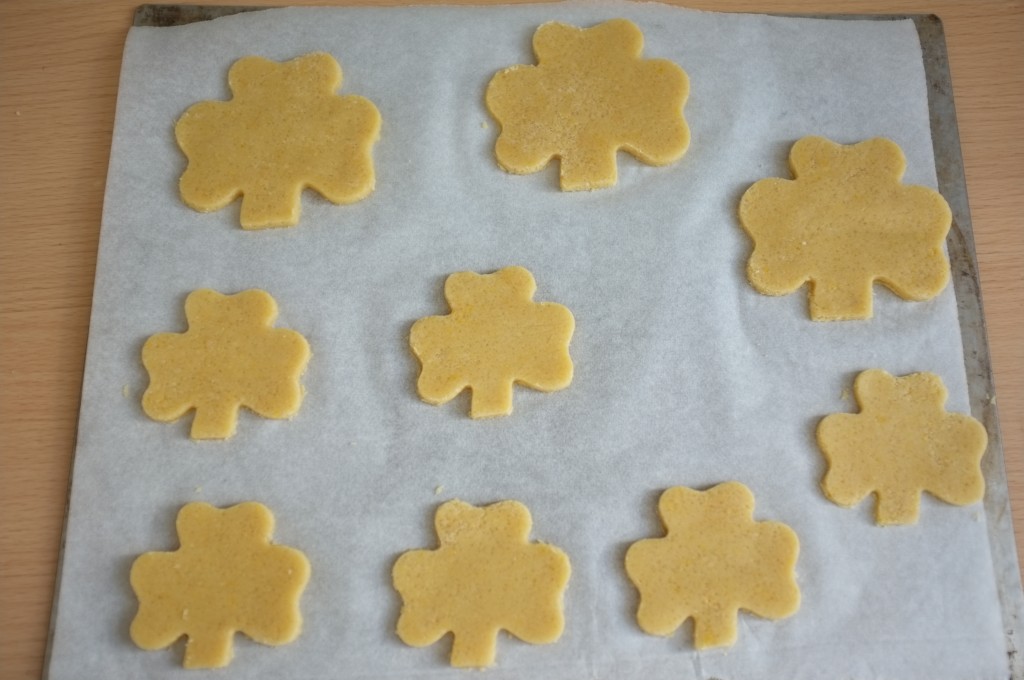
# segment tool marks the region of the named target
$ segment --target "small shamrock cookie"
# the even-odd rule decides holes
[[[142,348],[142,361],[150,377],[150,384],[143,396],[142,407],[147,416],[162,422],[175,421],[191,409],[196,409],[191,431],[192,439],[223,439],[234,435],[239,407],[244,406],[267,418],[287,418],[296,413],[302,401],[303,391],[299,381],[310,357],[310,349],[305,339],[296,331],[272,328],[277,312],[276,302],[265,291],[251,290],[227,296],[207,288],[191,292],[184,305],[189,328],[186,333],[161,333],[150,337]]]
[[[703,492],[683,487],[673,487],[663,493],[659,502],[659,513],[667,531],[665,538],[645,539],[633,544],[627,551],[625,562],[627,574],[641,594],[636,620],[642,629],[652,635],[669,636],[689,617],[694,618],[694,644],[697,649],[733,645],[737,636],[737,613],[741,608],[766,618],[777,619],[792,615],[799,608],[800,594],[795,581],[795,569],[799,548],[797,536],[787,525],[753,520],[754,497],[747,487],[737,482],[728,482]]]
[[[270,544],[274,526],[273,514],[260,503],[246,502],[223,510],[204,503],[189,503],[179,511],[176,528],[182,546],[174,552],[148,552],[135,559],[130,572],[131,585],[139,600],[139,608],[130,628],[131,639],[146,651],[166,648],[183,635],[188,637],[184,659],[185,668],[214,668],[226,666],[233,658],[233,635],[238,631],[267,646],[291,642],[300,634],[302,621],[298,602],[310,575],[310,566],[304,554],[292,548]]]
[[[949,279],[949,265],[942,246],[951,222],[951,211],[942,196],[929,188],[901,184],[906,163],[901,149],[893,142],[879,137],[846,147],[820,137],[805,137],[793,145],[789,160],[795,180],[767,179],[756,182],[743,195],[739,209],[740,222],[755,244],[746,272],[752,287],[766,295],[788,295],[809,281],[809,310],[813,320],[866,319],[872,317],[872,285],[876,280],[904,299],[920,301],[939,295]]]
[[[494,150],[499,163],[508,173],[525,174],[540,170],[554,157],[559,157],[561,189],[567,191],[598,189],[614,185],[617,180],[616,152],[622,148],[646,164],[663,166],[679,159],[689,146],[689,131],[682,112],[689,90],[687,74],[677,65],[665,60],[642,59],[643,36],[638,27],[625,19],[615,19],[585,30],[553,21],[538,27],[532,43],[538,64],[534,66],[519,65],[503,70],[493,77],[486,92],[486,105],[502,128]]]
[[[980,464],[987,445],[987,434],[982,424],[970,416],[946,413],[944,407],[948,394],[940,378],[932,373],[919,373],[897,378],[878,368],[860,373],[854,383],[854,392],[861,411],[856,414],[832,414],[822,420],[817,429],[818,444],[829,466],[822,482],[823,491],[829,499],[842,506],[852,507],[872,492],[876,497],[875,517],[878,525],[913,524],[918,520],[921,491],[927,491],[942,500],[955,505],[966,505],[983,500],[985,486]]]
[[[393,581],[404,602],[396,631],[405,644],[419,647],[431,645],[448,632],[453,632],[451,664],[457,667],[484,667],[494,664],[497,632],[504,630],[531,644],[546,644],[558,641],[564,626],[562,595],[570,577],[570,564],[564,553],[553,546],[528,542],[532,521],[528,508],[515,501],[505,501],[481,508],[455,500],[444,503],[437,511],[434,522],[441,547],[435,550],[416,550],[404,553],[393,567]]]
[[[340,67],[332,56],[325,53],[312,53],[281,64],[253,56],[237,60],[229,71],[229,84],[234,97],[229,101],[204,101],[190,107],[175,125],[177,142],[190,162],[179,183],[182,200],[193,209],[205,212],[219,210],[242,195],[241,226],[247,229],[292,226],[299,221],[302,189],[310,187],[335,204],[353,203],[371,194],[375,182],[371,148],[378,138],[382,120],[375,106],[364,97],[334,94],[343,81]]]
[[[560,390],[570,385],[574,368],[567,349],[576,323],[570,311],[560,304],[532,302],[536,286],[532,273],[522,267],[512,266],[487,275],[461,272],[450,275],[445,282],[445,296],[451,308],[450,315],[422,318],[412,325],[409,344],[423,366],[417,386],[421,399],[432,404],[445,404],[468,386],[472,390],[471,417],[477,418],[506,415],[512,412],[512,389],[514,381],[542,391]]]

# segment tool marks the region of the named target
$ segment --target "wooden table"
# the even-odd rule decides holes
[[[5,0],[0,6],[0,306],[0,632],[0,678],[39,677],[45,648],[77,421],[102,205],[123,44],[138,0],[41,1]],[[1009,0],[960,1],[870,0],[758,2],[702,0],[686,3],[695,8],[735,11],[888,13],[936,13],[942,18],[946,33],[976,241],[1018,544],[1024,545],[1024,304],[1024,61],[1024,2]],[[244,0],[244,4],[287,4],[277,0]],[[239,4],[223,0],[207,4]]]

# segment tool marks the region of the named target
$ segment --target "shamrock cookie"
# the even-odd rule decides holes
[[[940,378],[932,373],[919,373],[897,378],[880,369],[861,372],[854,382],[854,393],[862,412],[855,414],[832,414],[822,420],[817,430],[818,444],[829,466],[822,483],[824,494],[837,504],[848,507],[856,505],[869,493],[874,493],[877,500],[875,514],[878,525],[913,524],[918,520],[921,491],[927,491],[942,500],[955,505],[966,505],[983,500],[985,486],[980,464],[987,445],[987,434],[982,424],[970,416],[946,413],[944,407],[948,394]]]
[[[754,289],[766,295],[787,295],[809,282],[809,312],[813,320],[866,319],[872,317],[872,285],[876,280],[906,300],[927,300],[939,294],[949,279],[949,265],[942,246],[951,222],[951,211],[941,195],[926,187],[901,184],[906,163],[901,149],[889,140],[878,138],[845,147],[820,137],[806,137],[794,144],[789,159],[795,180],[767,179],[756,182],[743,195],[738,212],[742,225],[755,244],[748,263],[747,276]]]
[[[560,182],[563,191],[588,190],[613,186],[617,180],[616,152],[622,148],[646,164],[663,166],[679,159],[689,146],[689,130],[682,113],[689,89],[687,73],[670,61],[642,59],[643,36],[638,27],[625,19],[615,19],[585,30],[553,21],[538,27],[532,43],[538,64],[514,66],[495,74],[486,91],[486,105],[502,128],[494,150],[499,163],[506,171],[518,174],[536,173],[554,157],[560,158]]]
[[[271,295],[259,290],[251,290],[227,296],[206,288],[191,292],[184,305],[189,328],[186,333],[161,333],[150,337],[143,346],[142,361],[151,378],[142,400],[143,411],[151,418],[165,422],[175,421],[191,409],[196,409],[191,431],[192,439],[223,439],[234,435],[239,407],[244,406],[267,418],[287,418],[296,413],[302,401],[303,390],[299,380],[311,355],[308,344],[300,334],[292,330],[271,328],[278,311]]]
[[[445,404],[468,386],[472,390],[471,417],[477,418],[506,415],[512,412],[512,385],[517,382],[542,391],[551,391],[566,388],[572,380],[573,365],[567,349],[574,330],[574,318],[568,309],[558,304],[532,302],[536,286],[532,273],[516,265],[485,276],[466,271],[450,275],[445,282],[445,296],[451,308],[450,315],[422,318],[412,325],[409,344],[423,366],[417,386],[421,399],[432,404]]]
[[[376,108],[367,98],[335,95],[342,82],[341,69],[331,54],[312,53],[281,64],[253,56],[237,60],[229,71],[229,84],[234,97],[229,101],[204,101],[190,107],[175,125],[176,139],[190,162],[180,181],[181,198],[188,206],[203,212],[219,210],[242,195],[241,226],[247,229],[292,226],[299,221],[302,189],[310,187],[335,204],[353,203],[370,195],[375,183],[371,148],[379,136],[381,118]]]
[[[640,603],[637,615],[638,625],[649,634],[669,636],[689,617],[694,618],[694,644],[697,649],[733,645],[737,636],[737,612],[741,608],[766,618],[777,619],[792,615],[799,608],[800,596],[794,572],[800,545],[795,533],[783,523],[753,521],[754,498],[747,487],[737,482],[728,482],[702,492],[683,487],[673,487],[663,493],[659,502],[659,513],[667,531],[666,537],[641,540],[628,548],[625,563],[628,576],[640,592]]]
[[[440,546],[437,550],[415,550],[403,554],[393,567],[393,581],[404,602],[396,631],[404,643],[418,647],[431,645],[448,632],[454,633],[450,663],[457,667],[486,667],[494,663],[497,633],[503,629],[531,644],[554,643],[561,635],[564,625],[562,595],[570,576],[570,564],[564,553],[553,546],[528,542],[532,521],[528,508],[515,501],[505,501],[481,508],[455,500],[445,503],[436,511],[435,524]]]
[[[302,620],[298,603],[311,571],[306,557],[296,549],[270,544],[275,519],[268,509],[259,503],[247,502],[222,510],[204,503],[189,503],[179,511],[176,528],[182,546],[174,552],[148,552],[135,559],[130,572],[131,585],[139,600],[139,608],[130,628],[131,639],[146,651],[166,648],[183,635],[188,637],[184,660],[185,668],[214,668],[226,666],[233,658],[233,637],[236,631],[266,645],[281,645],[292,641],[300,635]]]

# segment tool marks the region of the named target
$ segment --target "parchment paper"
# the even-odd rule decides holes
[[[295,643],[270,649],[236,635],[236,659],[218,677],[332,678],[467,677],[447,666],[450,638],[425,649],[407,648],[394,633],[400,602],[389,573],[401,551],[436,546],[432,515],[442,501],[456,497],[478,504],[516,498],[531,508],[535,538],[562,547],[572,561],[564,635],[556,645],[531,646],[503,634],[491,678],[1005,678],[1008,666],[982,504],[959,509],[924,497],[918,526],[876,528],[870,500],[850,511],[829,503],[818,487],[825,466],[812,437],[820,417],[853,409],[852,380],[864,368],[938,372],[950,391],[948,410],[969,411],[953,290],[925,303],[907,303],[876,286],[874,318],[869,322],[812,323],[804,291],[780,299],[758,295],[743,273],[751,245],[734,216],[740,196],[758,178],[788,175],[787,150],[800,136],[819,134],[844,143],[885,135],[907,154],[906,182],[936,186],[920,47],[912,22],[835,21],[701,13],[653,4],[594,3],[478,8],[301,9],[262,11],[176,28],[131,28],[125,50],[109,173],[50,678],[204,677],[181,669],[182,643],[162,652],[142,652],[127,637],[137,604],[127,578],[132,561],[144,551],[176,549],[175,515],[185,502],[264,502],[277,516],[276,541],[305,551],[313,568],[302,602],[305,630]],[[247,233],[238,227],[238,203],[211,215],[193,212],[178,199],[177,181],[186,164],[173,139],[173,122],[197,100],[228,99],[227,70],[236,59],[253,53],[282,61],[317,49],[332,53],[345,71],[342,94],[361,94],[375,102],[385,121],[375,153],[377,189],[366,201],[339,208],[306,191],[299,227]],[[499,68],[534,62],[530,40],[538,24],[555,19],[586,27],[616,16],[630,18],[645,32],[645,57],[672,59],[690,75],[691,149],[667,169],[647,167],[620,153],[616,188],[568,195],[557,191],[556,165],[529,177],[505,174],[492,158],[497,128],[483,105],[483,89]],[[756,496],[755,518],[784,521],[800,535],[800,612],[776,623],[741,613],[735,647],[696,653],[690,625],[668,639],[645,635],[635,623],[636,593],[621,567],[629,543],[662,533],[655,501],[671,485],[703,487],[734,479],[747,483]],[[139,406],[148,379],[140,363],[141,344],[154,332],[185,331],[183,301],[200,286],[231,293],[256,286],[272,293],[282,310],[277,324],[303,333],[313,348],[303,408],[290,423],[242,413],[237,436],[225,442],[190,442],[190,416],[170,426],[147,419]],[[512,263],[528,267],[539,282],[536,299],[564,303],[578,320],[571,348],[577,371],[571,388],[550,395],[517,388],[513,416],[482,422],[469,420],[466,394],[442,408],[423,404],[415,393],[418,363],[407,347],[409,327],[421,316],[447,313],[441,285],[454,270],[492,271]]]

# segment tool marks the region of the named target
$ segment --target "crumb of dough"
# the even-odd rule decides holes
[[[562,597],[570,576],[570,562],[561,550],[550,545],[529,542],[532,521],[528,509],[517,501],[505,501],[484,507],[476,507],[454,499],[441,505],[434,518],[440,547],[434,550],[415,550],[404,553],[393,566],[393,581],[404,602],[396,631],[405,644],[418,647],[432,644],[449,632],[453,633],[451,664],[457,667],[485,667],[494,664],[497,633],[503,629],[527,643],[546,644],[558,641],[564,626]]]
[[[220,210],[242,195],[241,226],[247,229],[293,226],[299,221],[303,188],[311,188],[336,205],[361,201],[374,190],[375,179],[371,149],[379,137],[381,117],[373,103],[360,96],[335,94],[342,81],[342,71],[334,57],[319,51],[280,64],[253,55],[234,62],[228,76],[233,98],[228,101],[203,101],[188,108],[175,126],[176,140],[190,163],[179,181],[182,200],[190,207],[203,212]]]
[[[851,145],[840,145],[824,138],[811,136],[796,141],[789,156],[794,180],[771,178],[756,182],[743,194],[739,209],[740,222],[754,243],[746,274],[752,286],[764,295],[788,295],[808,283],[809,313],[813,320],[869,319],[872,315],[872,284],[879,282],[904,299],[919,301],[933,298],[943,290],[949,280],[949,263],[942,246],[951,224],[951,211],[940,193],[928,188],[900,183],[907,163],[900,148],[890,140],[877,138]]]
[[[265,645],[280,645],[293,641],[301,633],[302,619],[298,602],[309,578],[310,566],[304,554],[295,549],[270,543],[275,521],[270,511],[260,503],[246,502],[223,510],[199,502],[186,504],[179,512],[176,529],[182,546],[174,552],[148,552],[135,559],[130,572],[130,583],[139,600],[139,609],[130,626],[130,636],[137,646],[147,650],[165,649],[183,635],[188,637],[184,659],[185,668],[216,668],[226,666],[233,658],[233,638],[236,630]]]
[[[472,392],[470,416],[476,418],[509,415],[512,410],[513,382],[546,392],[563,389],[572,382],[573,366],[568,349],[575,322],[570,310],[557,303],[532,301],[536,286],[532,273],[521,267],[513,266],[485,275],[465,271],[450,275],[445,282],[445,296],[451,308],[451,314],[422,318],[412,325],[409,344],[423,367],[417,385],[420,398],[431,404],[444,404],[468,387]]]
[[[150,377],[150,383],[142,398],[143,411],[150,417],[161,422],[173,422],[190,410],[196,410],[190,434],[193,439],[226,439],[235,433],[239,407],[244,406],[265,418],[288,419],[299,409],[304,395],[300,380],[310,357],[310,348],[303,336],[292,330],[271,327],[277,316],[277,304],[270,295],[260,290],[249,290],[233,295],[223,295],[208,288],[191,292],[184,303],[189,329],[184,333],[161,333],[151,336],[143,346],[142,361]]]
[[[563,191],[589,190],[613,186],[617,180],[616,152],[621,149],[650,165],[663,166],[680,159],[689,146],[690,133],[682,112],[690,89],[687,75],[677,64],[661,59],[642,59],[643,35],[637,26],[626,19],[614,19],[585,30],[553,21],[542,25],[535,32],[533,44],[537,65],[514,65],[494,75],[486,91],[486,105],[501,129],[494,151],[499,165],[509,173],[524,174],[540,171],[554,157],[560,158],[560,184]]]
[[[675,632],[687,618],[694,618],[694,646],[698,649],[732,645],[736,642],[738,609],[743,609],[768,619],[786,618],[799,610],[800,592],[795,581],[795,567],[799,551],[797,535],[781,522],[753,521],[754,497],[747,487],[737,482],[727,482],[703,492],[684,487],[673,487],[663,493],[659,502],[659,513],[667,532],[665,537],[637,541],[627,550],[625,565],[628,576],[640,592],[637,622],[643,630],[653,635],[668,636]]]
[[[943,501],[959,506],[975,503],[983,499],[985,484],[980,464],[987,445],[987,434],[983,425],[970,416],[945,412],[947,392],[939,376],[929,373],[919,373],[897,378],[882,370],[873,369],[859,373],[854,383],[854,392],[861,412],[828,415],[817,427],[817,441],[829,467],[821,483],[825,496],[839,505],[851,508],[872,492],[876,497],[875,518],[878,525],[915,524],[918,518],[921,492],[926,491]]]
[[[443,493],[444,489],[443,485],[439,485],[435,487],[434,491],[434,495],[439,495]]]

